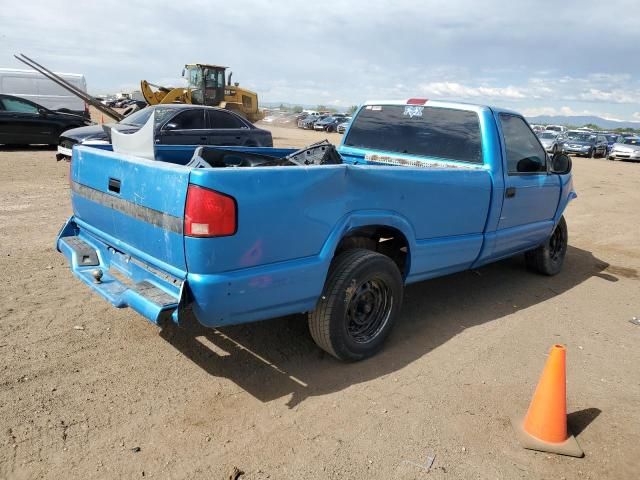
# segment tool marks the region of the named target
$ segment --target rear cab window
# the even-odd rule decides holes
[[[359,148],[384,153],[407,155],[475,164],[483,164],[481,134],[478,114],[473,111],[441,107],[434,107],[419,105],[367,105],[361,109],[353,120],[343,144],[346,147]],[[391,161],[382,163],[394,163]]]

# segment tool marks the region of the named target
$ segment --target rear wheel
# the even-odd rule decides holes
[[[542,245],[535,249],[525,253],[525,259],[527,267],[531,270],[545,275],[552,276],[557,274],[561,271],[565,256],[568,244],[568,229],[564,217],[561,217],[560,221],[548,239]]]
[[[309,314],[309,328],[312,337],[319,347],[340,360],[349,361],[361,360],[374,354],[381,348],[393,325],[401,306],[403,293],[402,277],[397,266],[389,257],[373,251],[361,249],[352,249],[338,255],[332,262],[322,295],[315,310]]]

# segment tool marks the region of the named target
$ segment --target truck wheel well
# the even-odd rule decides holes
[[[409,245],[407,240],[403,233],[394,228],[386,226],[366,226],[350,230],[340,241],[334,254],[334,257],[348,250],[358,248],[370,250],[378,252],[387,256],[395,262],[404,278],[408,272],[408,265]]]

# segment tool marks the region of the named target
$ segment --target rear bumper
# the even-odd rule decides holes
[[[162,271],[109,245],[103,240],[80,227],[72,216],[60,231],[55,246],[69,260],[72,273],[117,308],[130,307],[152,322],[158,324],[164,319],[171,317],[176,324],[181,320],[179,316],[184,305],[184,280]]]
[[[640,161],[640,155],[634,155],[627,153],[621,153],[613,151],[609,154],[609,158],[612,159],[623,160]]]
[[[214,327],[238,324],[312,310],[321,292],[330,259],[326,257],[307,257],[280,263],[215,274],[169,273],[170,268],[163,268],[141,254],[134,256],[127,254],[136,250],[123,245],[116,249],[117,241],[111,241],[80,220],[72,216],[60,231],[55,246],[69,261],[73,274],[117,308],[130,307],[157,325],[169,318],[177,324],[182,324],[186,317],[193,315],[200,324],[207,327]],[[101,282],[96,282],[95,273],[98,269],[102,274]]]

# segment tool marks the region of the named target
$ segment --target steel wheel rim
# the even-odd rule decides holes
[[[393,296],[390,288],[381,279],[371,279],[364,282],[356,288],[351,298],[347,307],[347,332],[349,336],[354,342],[362,344],[371,342],[385,327],[389,319],[393,305]]]
[[[561,229],[558,226],[554,231],[550,239],[549,247],[550,249],[550,255],[553,261],[557,261],[561,254],[563,247],[563,237]]]

